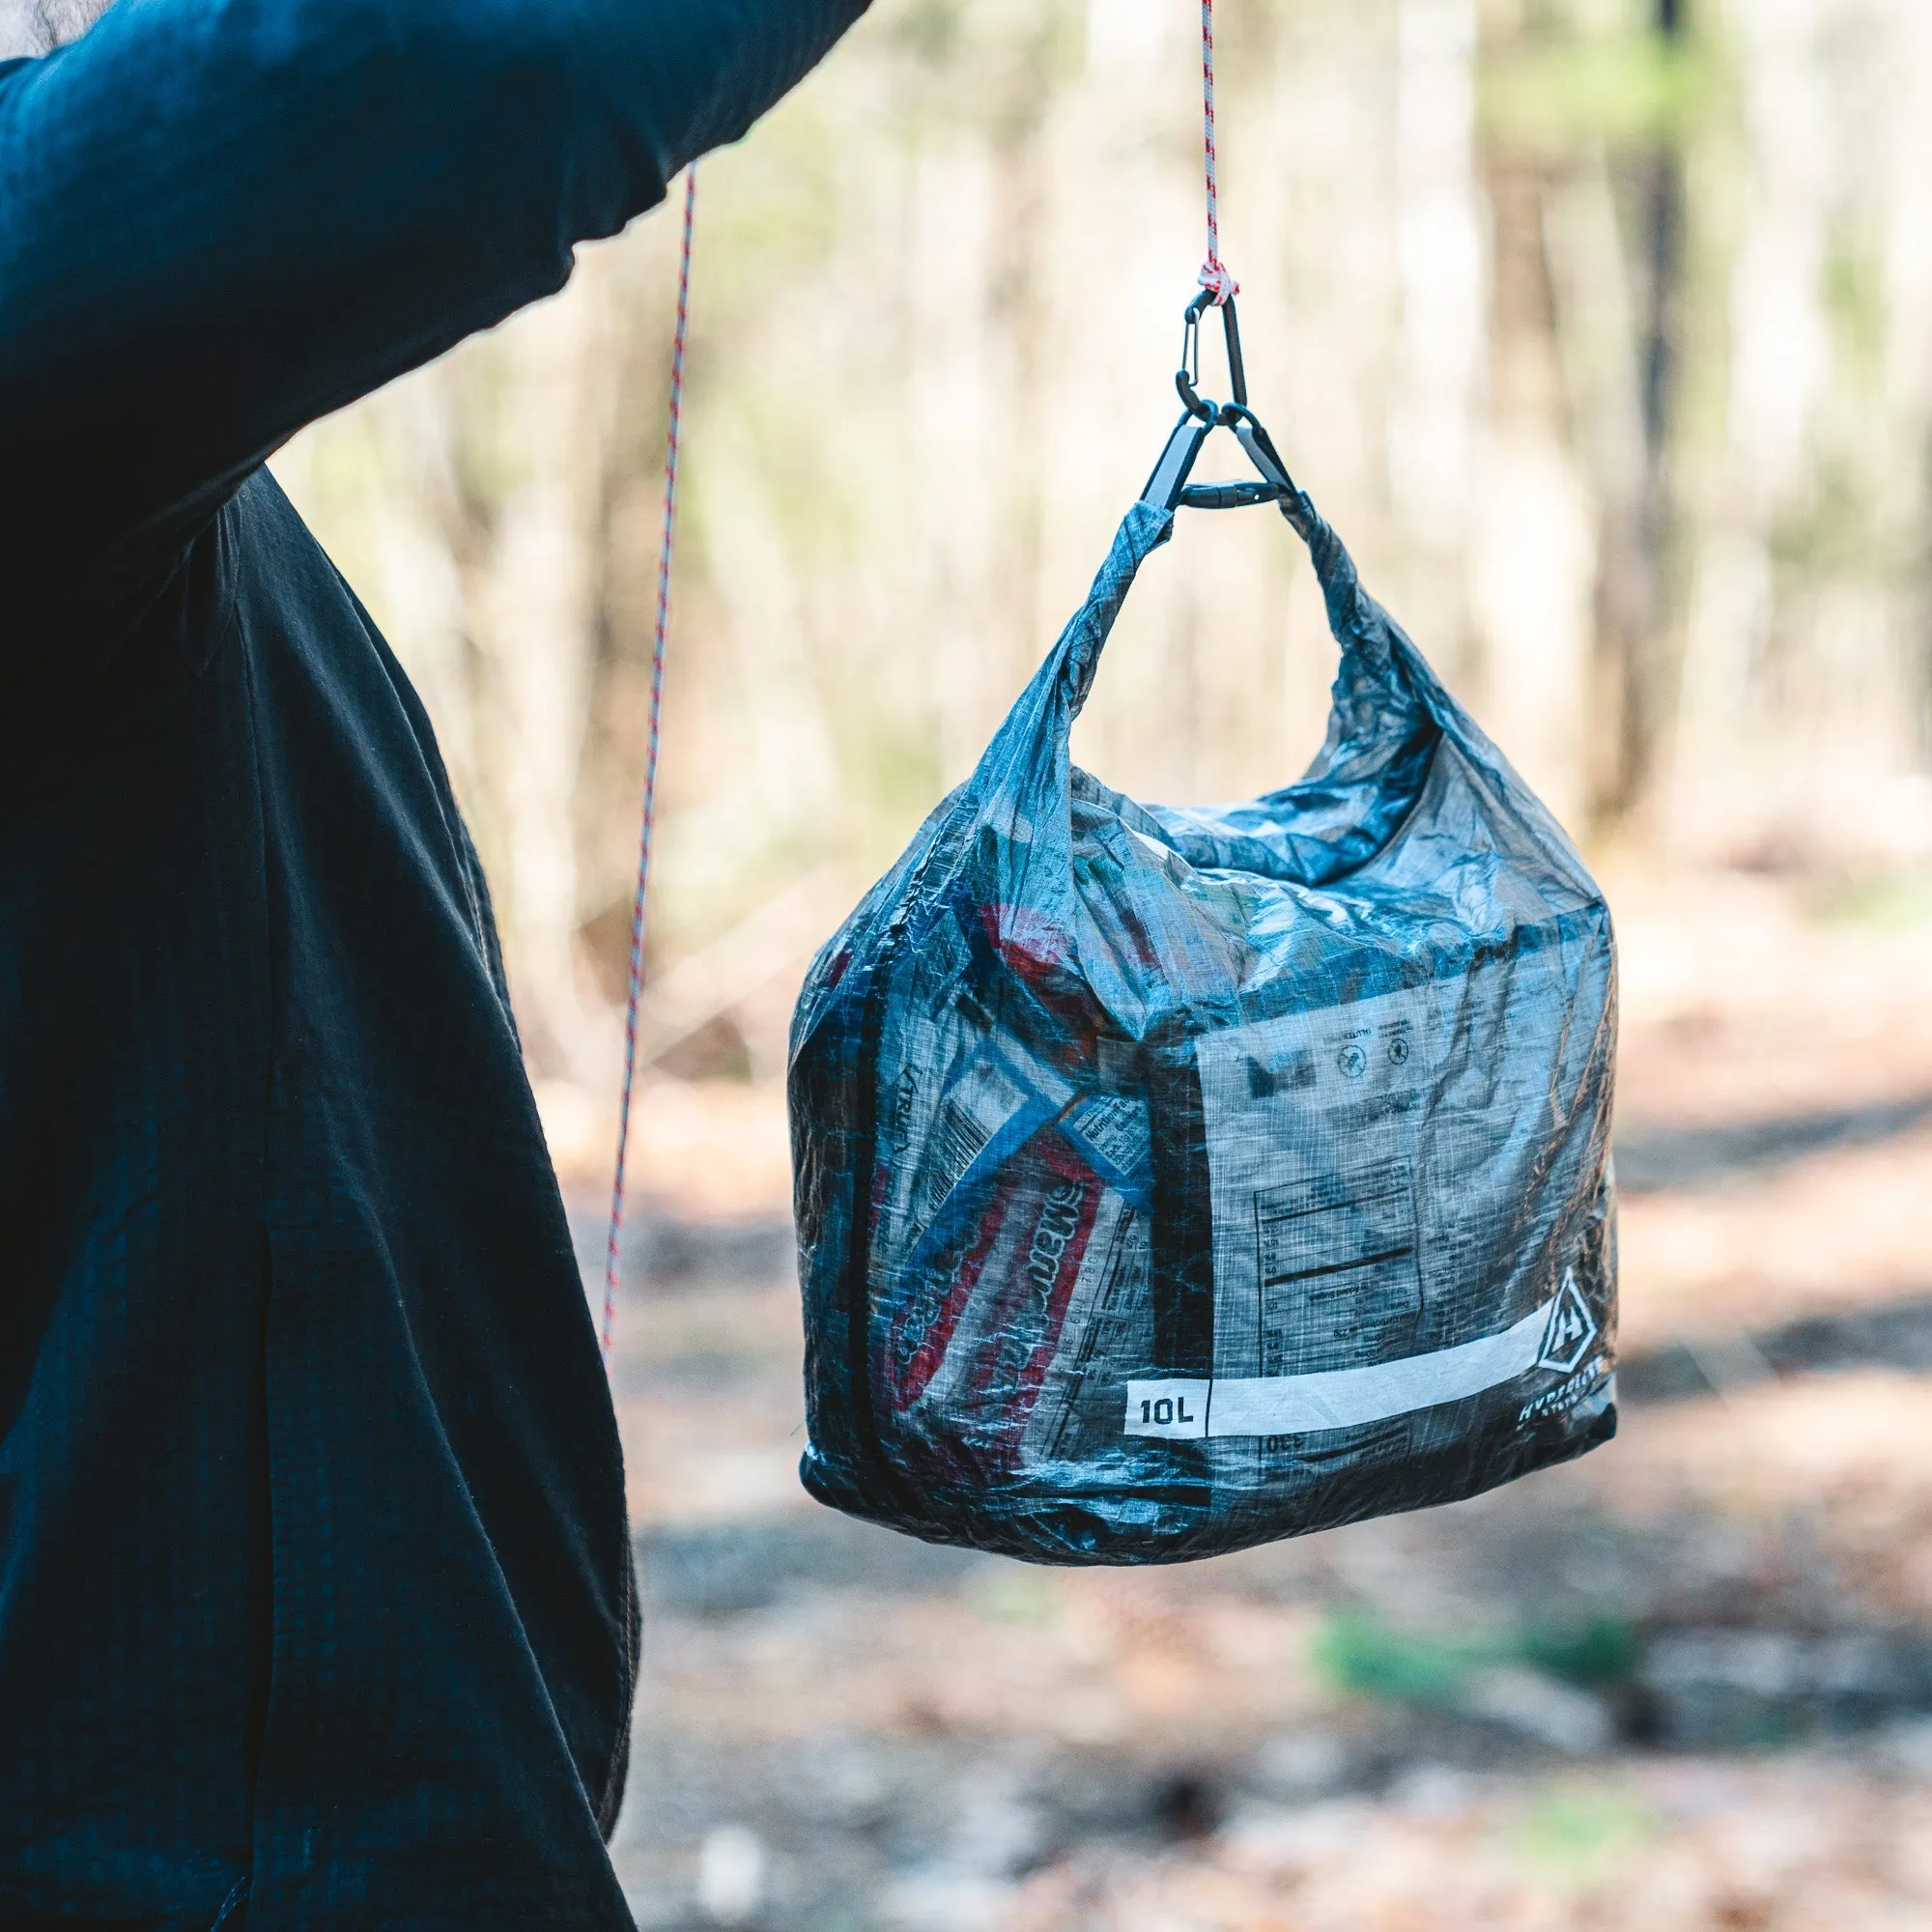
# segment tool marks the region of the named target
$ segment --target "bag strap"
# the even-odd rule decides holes
[[[1141,501],[1130,507],[1093,583],[1086,602],[1065,628],[1056,647],[1058,696],[1065,712],[1062,729],[1068,728],[1083,708],[1092,687],[1100,655],[1142,563],[1173,535],[1174,511]]]

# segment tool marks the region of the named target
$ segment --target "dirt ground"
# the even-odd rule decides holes
[[[798,1490],[800,1330],[789,1251],[782,1096],[775,1087],[658,1081],[639,1100],[638,1173],[650,1206],[632,1232],[614,1371],[649,1620],[631,1788],[613,1851],[640,1926],[1135,1932],[1407,1932],[1932,1928],[1932,884],[1899,873],[1832,882],[1724,873],[1660,886],[1614,879],[1625,991],[1618,1131],[1623,1272],[1621,1435],[1594,1457],[1474,1501],[1166,1572],[1051,1572],[916,1544],[819,1510]],[[583,1177],[584,1250],[601,1247],[594,1180]]]

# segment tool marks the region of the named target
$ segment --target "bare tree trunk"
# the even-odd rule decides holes
[[[1597,565],[1597,508],[1575,456],[1555,327],[1555,302],[1544,228],[1548,181],[1534,163],[1494,159],[1486,170],[1495,229],[1491,318],[1491,404],[1479,478],[1470,561],[1473,610],[1483,649],[1482,720],[1561,821],[1579,831],[1586,803],[1588,669],[1594,643],[1593,607]]]
[[[1642,455],[1640,486],[1634,503],[1606,506],[1600,614],[1600,687],[1615,705],[1614,718],[1605,720],[1595,804],[1599,816],[1614,824],[1625,822],[1648,793],[1656,772],[1661,734],[1667,720],[1673,656],[1668,573],[1676,521],[1669,480],[1668,458],[1677,388],[1677,348],[1685,243],[1685,166],[1675,128],[1667,128],[1637,165],[1644,271],[1640,357]],[[1655,0],[1655,35],[1668,54],[1678,54],[1685,39],[1685,0]]]
[[[1463,668],[1466,580],[1464,554],[1472,520],[1471,486],[1475,470],[1474,413],[1483,372],[1485,289],[1476,173],[1475,75],[1478,29],[1474,0],[1401,0],[1397,20],[1395,143],[1395,212],[1401,333],[1392,376],[1387,439],[1390,498],[1403,557],[1402,598],[1426,618],[1428,649],[1452,674]]]

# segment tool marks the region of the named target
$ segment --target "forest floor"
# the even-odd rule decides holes
[[[613,1853],[640,1926],[806,1932],[1602,1932],[1844,1931],[1932,1926],[1932,886],[1906,873],[1835,883],[1719,874],[1616,888],[1625,994],[1617,1147],[1622,1198],[1622,1433],[1599,1454],[1473,1501],[1168,1571],[1060,1573],[918,1544],[818,1509],[799,1489],[801,1337],[790,1254],[781,1092],[773,1086],[658,1082],[640,1098],[639,1176],[650,1205],[633,1232],[614,1372],[648,1619],[630,1790]],[[586,1253],[602,1245],[588,1176],[582,1209]]]

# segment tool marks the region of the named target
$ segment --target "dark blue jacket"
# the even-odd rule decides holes
[[[44,60],[0,66],[0,1926],[611,1929],[631,1923],[603,1848],[623,1780],[638,1633],[614,1421],[503,986],[486,889],[419,703],[370,620],[260,466],[292,431],[564,282],[574,242],[621,228],[690,156],[734,136],[814,63],[864,0],[122,0],[85,40]]]

